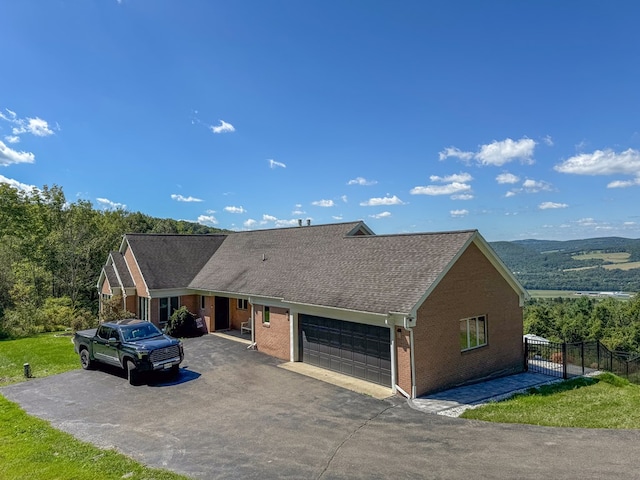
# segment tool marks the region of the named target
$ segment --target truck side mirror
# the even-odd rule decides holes
[[[112,337],[108,339],[108,344],[114,346],[112,345],[117,345],[119,342],[118,338]]]

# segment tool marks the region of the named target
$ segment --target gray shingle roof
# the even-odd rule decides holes
[[[120,288],[120,284],[113,265],[106,265],[103,267],[103,271],[108,281],[109,285],[112,290],[115,288]]]
[[[162,234],[126,234],[125,239],[131,248],[147,285],[150,290],[177,288],[185,288],[211,257],[225,239],[226,235],[184,235]]]
[[[111,256],[113,262],[113,266],[117,275],[120,280],[117,285],[121,283],[123,288],[130,288],[136,286],[126,264],[126,262],[123,256],[120,252],[111,252],[110,256]],[[111,282],[110,276],[108,277],[110,282]],[[111,284],[112,286],[115,284]]]
[[[230,293],[281,298],[286,301],[376,313],[409,312],[449,264],[477,232],[473,230],[459,232],[369,236],[345,236],[361,223],[349,223],[242,232],[229,235],[190,283],[191,288]]]

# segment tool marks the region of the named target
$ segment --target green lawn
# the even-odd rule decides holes
[[[167,471],[148,468],[112,450],[103,450],[81,441],[68,434],[52,428],[47,422],[27,415],[18,405],[0,396],[0,478],[16,480],[26,479],[35,480],[57,480],[61,479],[88,480],[100,479],[105,480],[115,479],[150,480],[179,480],[188,478]]]
[[[562,427],[633,429],[640,429],[640,387],[610,373],[605,373],[593,378],[578,378],[530,390],[528,394],[521,394],[504,401],[492,403],[466,411],[460,416],[464,418],[504,423],[515,423]]]
[[[89,480],[98,479],[175,480],[188,478],[167,471],[148,468],[112,450],[102,450],[51,427],[48,422],[27,415],[19,406],[0,395],[0,479],[56,480],[60,479]],[[0,386],[27,380],[23,377],[23,363],[30,363],[34,377],[42,377],[80,368],[78,357],[75,353],[69,336],[57,336],[53,334],[43,334],[30,338],[0,341]]]
[[[24,363],[30,363],[33,378],[43,377],[75,369],[80,367],[78,356],[74,351],[70,336],[50,333],[22,339],[0,341],[0,386],[6,385],[24,380],[23,369]]]

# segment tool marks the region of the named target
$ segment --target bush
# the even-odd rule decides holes
[[[196,316],[187,310],[185,306],[181,307],[172,314],[167,324],[166,331],[167,334],[174,337],[192,337],[201,336],[203,332],[197,327]]]

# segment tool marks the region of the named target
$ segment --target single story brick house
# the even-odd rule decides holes
[[[375,235],[363,221],[209,235],[125,234],[119,251],[110,253],[97,284],[102,299],[122,294],[124,307],[141,318],[163,326],[173,311],[183,305],[203,320],[209,332],[243,328],[258,350],[286,361],[308,363],[381,384],[410,398],[488,377],[523,371],[522,322],[526,291],[476,230],[433,233]]]

